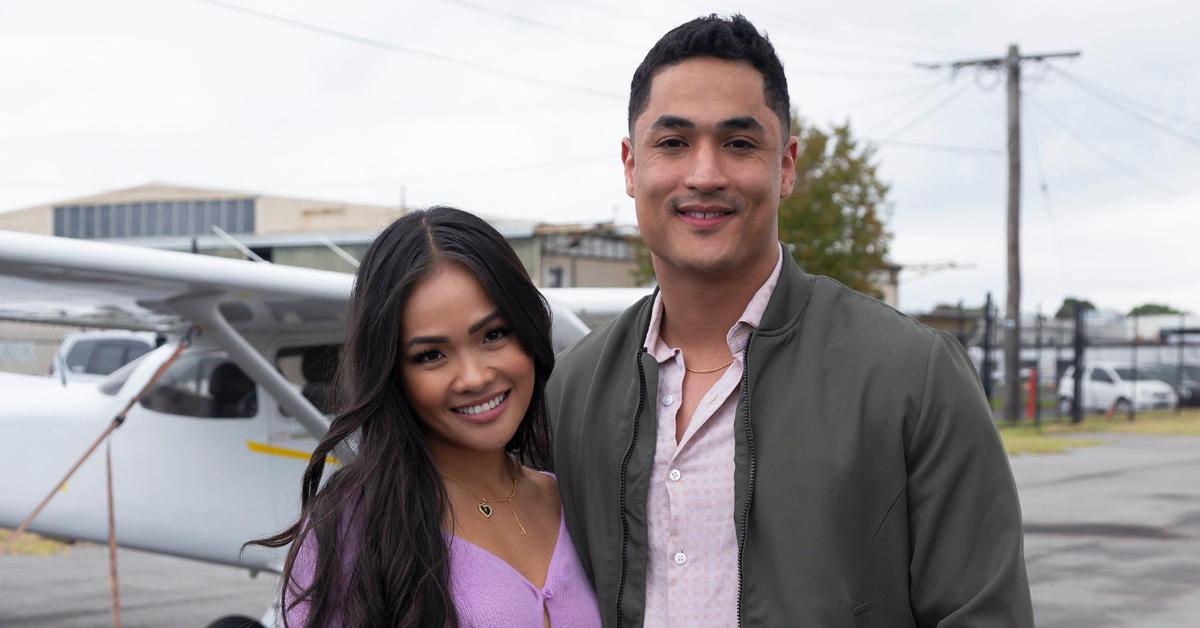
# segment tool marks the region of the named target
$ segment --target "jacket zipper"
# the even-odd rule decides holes
[[[621,571],[618,590],[616,598],[616,627],[621,628],[623,621],[622,604],[624,588],[627,576],[629,526],[625,508],[627,468],[635,448],[639,432],[640,418],[644,408],[646,396],[646,386],[642,355],[646,350],[642,348],[637,355],[637,364],[639,376],[639,400],[633,423],[633,435],[629,446],[622,461],[619,483],[619,508],[622,524],[621,565]]]
[[[752,330],[748,336],[743,353],[743,377],[742,381],[743,415],[743,423],[746,437],[748,458],[747,473],[747,493],[742,512],[742,533],[738,543],[738,589],[737,612],[737,625],[742,627],[743,595],[743,558],[746,539],[748,535],[748,519],[754,491],[756,478],[756,454],[750,421],[749,406],[750,402],[749,389],[749,349],[753,334]]]

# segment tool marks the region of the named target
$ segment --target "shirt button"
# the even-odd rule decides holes
[[[669,472],[668,476],[671,481],[676,481],[676,482],[680,480],[682,476],[681,472],[677,469],[673,469]]]
[[[667,394],[669,395],[664,396],[663,401],[663,405],[669,406],[673,405],[675,399],[673,395]]]
[[[674,556],[674,560],[675,564],[680,565],[684,565],[687,560],[687,555],[683,552],[677,552]]]
[[[544,598],[548,599],[552,598],[552,592],[549,588],[545,588],[542,593],[544,597]]]

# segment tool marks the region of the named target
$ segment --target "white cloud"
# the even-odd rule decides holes
[[[388,51],[197,2],[16,0],[0,4],[0,209],[14,208],[155,179],[377,203],[398,203],[402,186],[410,204],[445,202],[484,212],[567,221],[633,219],[616,155],[625,122],[625,95],[633,69],[659,34],[704,10],[691,2],[576,3],[499,1],[486,6],[545,24],[541,27],[447,2],[229,0],[248,7],[428,53]],[[1004,96],[991,74],[962,73],[955,82],[849,110],[841,106],[930,83],[943,75],[913,68],[910,63],[1002,54],[1012,41],[1028,52],[1082,48],[1084,57],[1060,64],[1069,71],[1159,107],[1189,114],[1200,93],[1194,74],[1200,7],[1159,0],[1134,5],[1072,1],[987,4],[940,0],[786,5],[754,0],[714,4],[717,11],[742,10],[773,36],[786,63],[794,103],[820,121],[850,119],[857,133],[884,139],[961,85],[971,85],[962,95],[896,138],[905,141],[999,149],[1004,147]],[[1069,291],[1118,308],[1146,299],[1199,308],[1195,197],[1180,200],[1127,171],[1200,195],[1200,148],[1152,129],[1063,80],[1028,66],[1026,89],[1061,121],[1125,165],[1113,166],[1034,109],[1026,110],[1051,194],[1058,238],[1052,236],[1031,152],[1026,153],[1024,219],[1026,304],[1053,306]],[[933,274],[901,286],[902,306],[912,308],[1004,291],[1004,157],[939,153],[886,144],[880,149],[881,175],[894,185],[894,256],[899,262],[950,259],[977,267]],[[431,58],[440,55],[561,84],[619,94],[609,99]],[[1175,120],[1169,123],[1200,137],[1200,128]]]

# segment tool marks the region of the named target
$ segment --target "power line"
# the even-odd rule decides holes
[[[953,54],[975,54],[976,51],[967,50],[935,44],[928,44],[909,41],[889,40],[880,38],[877,33],[866,32],[859,30],[857,38],[877,41],[898,48],[905,48],[924,53]],[[760,5],[748,5],[742,2],[745,7],[737,12],[751,12],[757,15],[773,16],[781,20],[804,27],[812,33],[814,21],[809,17],[799,18],[792,14],[779,12],[775,7],[767,7]],[[686,4],[699,8],[707,14],[714,11],[712,3],[708,3],[695,0],[681,0]],[[846,28],[839,28],[844,39],[849,36]],[[824,39],[832,41],[827,35]]]
[[[1165,117],[1177,120],[1193,126],[1200,127],[1200,122],[1181,115],[1144,102],[1092,81],[1066,71],[1054,66],[1048,66],[1049,69],[1077,82],[1086,84],[1098,90],[1120,99],[1154,112]]]
[[[218,0],[194,0],[201,3],[226,10],[236,12],[330,37],[390,52],[406,54],[470,68],[534,84],[582,93],[611,100],[625,101],[625,95],[580,85],[569,84],[520,73],[438,53],[353,34],[307,22],[257,10]]]
[[[889,139],[878,139],[865,137],[861,139],[879,144],[899,147],[942,152],[968,154],[976,154],[992,156],[1003,156],[1003,150],[982,147],[964,146],[924,143],[900,141]]]
[[[875,124],[872,128],[881,130],[889,126],[903,115],[912,110],[919,104],[939,92],[935,90],[931,89],[922,91],[886,116],[879,122]],[[939,79],[939,83],[943,83]]]
[[[893,139],[920,124],[929,117],[949,104],[963,94],[971,86],[968,82],[964,84],[936,104],[912,119],[898,130],[889,134],[889,139]]]
[[[929,89],[945,82],[940,79],[930,83],[925,83],[908,87],[898,90],[890,91],[870,98],[820,110],[806,114],[812,116],[835,112],[840,112],[863,107],[884,102],[896,98],[918,92],[927,93]]]
[[[1056,68],[1052,69],[1094,97],[1127,114],[1163,132],[1200,147],[1200,138],[1185,134],[1148,116],[1109,97],[1098,90],[1077,80],[1071,75]]]
[[[1141,180],[1146,183],[1176,195],[1191,196],[1187,193],[1152,179],[1144,175],[1130,166],[1110,155],[1093,144],[1081,135],[1063,123],[1044,105],[1030,94],[1028,99],[1039,108],[1045,116],[1073,137],[1079,142],[1130,176]]]
[[[1071,284],[1067,266],[1063,252],[1049,190],[1040,154],[1039,144],[1033,122],[1033,115],[1027,118],[1028,126],[1032,142],[1031,146],[1039,179],[1039,187],[1051,225],[1051,234],[1059,260],[1060,270],[1063,276],[1063,282],[1066,294],[1071,294]]]
[[[794,45],[785,41],[773,42],[774,47],[802,54],[839,58],[890,64],[911,63],[911,59],[897,56],[879,54],[867,52],[859,52],[843,51]]]
[[[844,71],[809,69],[785,68],[785,73],[790,74],[801,74],[816,75],[836,78],[859,79],[878,79],[882,78],[891,79],[900,79],[911,80],[914,75],[910,74],[897,73]]]
[[[503,18],[518,24],[569,34],[610,41],[615,41],[597,34],[568,28],[526,16],[497,9],[465,0],[443,0],[443,2],[456,5],[462,8],[476,12]]]

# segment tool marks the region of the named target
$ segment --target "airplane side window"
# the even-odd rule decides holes
[[[277,368],[289,381],[299,387],[303,396],[325,415],[331,415],[336,411],[334,380],[341,344],[327,344],[302,347],[293,347],[280,350],[277,356]],[[281,406],[281,415],[290,416]]]
[[[257,412],[257,400],[256,385],[242,370],[218,352],[184,354],[167,371],[149,393],[140,400],[141,406],[154,411],[182,416],[225,419],[254,417]]]

